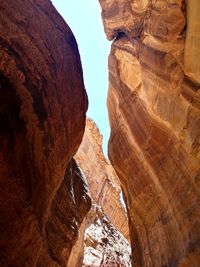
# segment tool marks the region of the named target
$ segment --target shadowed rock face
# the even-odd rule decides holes
[[[78,236],[78,227],[82,222],[84,217],[87,213],[91,207],[91,199],[88,192],[88,187],[85,179],[79,168],[76,163],[75,160],[71,160],[66,171],[64,179],[59,189],[58,190],[54,199],[52,202],[51,211],[51,215],[49,218],[45,228],[47,244],[48,245],[43,247],[37,266],[55,266],[52,264],[56,264],[56,266],[66,266],[73,246]]]
[[[19,0],[9,1],[0,1],[0,133],[0,262],[0,266],[36,266],[40,255],[47,245],[50,257],[56,261],[43,266],[64,266],[60,255],[61,251],[67,259],[73,241],[76,237],[77,227],[90,206],[83,189],[84,184],[76,174],[72,185],[69,175],[65,175],[68,163],[76,151],[81,141],[85,124],[85,114],[87,107],[87,98],[83,84],[82,71],[78,50],[73,34],[48,0],[25,1]],[[57,213],[54,208],[59,205],[58,201],[64,193],[64,187],[68,190],[68,200],[62,200],[75,216],[69,215],[66,226],[59,206]],[[55,227],[66,229],[65,233],[59,233],[60,237],[69,242],[60,242],[57,253],[57,247],[52,249],[52,241],[58,243],[51,234]],[[69,193],[75,184],[82,194],[73,206]],[[63,226],[54,225],[55,221],[59,221]],[[76,217],[77,226],[73,221]],[[65,177],[63,187],[60,187]],[[38,266],[42,266],[41,260]],[[63,252],[65,246],[67,251]]]
[[[104,27],[109,40],[115,37],[109,59],[109,81],[108,106],[111,129],[111,136],[109,142],[109,157],[121,180],[128,211],[133,258],[133,266],[142,267],[161,267],[172,266],[187,267],[191,266],[198,267],[200,260],[200,171],[200,103],[199,64],[200,60],[199,17],[200,6],[199,1],[183,1],[179,0],[171,1],[162,0],[154,1],[119,1],[111,0],[107,1],[101,0]],[[185,22],[187,18],[187,26]]]

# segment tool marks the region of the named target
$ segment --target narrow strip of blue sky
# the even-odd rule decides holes
[[[100,6],[97,0],[73,1],[75,0],[53,0],[52,2],[58,11],[60,13],[72,30],[76,38],[78,44],[82,62],[85,84],[89,100],[89,108],[87,114],[90,117],[95,121],[104,137],[103,146],[104,153],[107,155],[107,144],[110,132],[107,113],[106,103],[108,83],[108,69],[107,64],[110,47],[110,43],[106,39],[103,29]]]

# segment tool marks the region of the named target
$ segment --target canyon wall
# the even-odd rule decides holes
[[[85,223],[86,227],[84,239],[84,248],[83,267],[88,267],[92,266],[99,267],[113,267],[117,266],[126,267],[131,267],[131,250],[130,245],[120,232],[115,228],[106,215],[103,211],[101,207],[94,204],[89,212],[86,217]]]
[[[100,0],[105,31],[109,40],[114,39],[109,59],[109,82],[108,107],[111,132],[109,143],[109,157],[120,178],[128,212],[132,252],[133,266],[142,267],[199,267],[200,261],[200,143],[200,38],[200,21],[198,17],[200,12],[200,1],[164,0],[136,0],[132,1]]]
[[[131,248],[129,243],[124,237],[114,226],[108,218],[101,207],[93,203],[92,207],[86,216],[80,228],[79,237],[72,250],[69,260],[68,267],[113,267],[118,266],[127,267],[131,267]]]
[[[78,49],[75,39],[71,31],[49,1],[45,0],[26,1],[18,0],[8,1],[0,1],[0,266],[4,267],[9,266],[21,267],[42,266],[65,266],[72,246],[77,237],[77,229],[91,205],[83,177],[74,161],[70,161],[79,146],[83,135],[85,124],[85,115],[87,108],[87,98],[83,82],[82,71]]]
[[[128,220],[126,212],[120,200],[120,191],[121,193],[120,183],[116,173],[111,165],[104,155],[102,149],[102,137],[97,126],[92,119],[87,118],[84,136],[81,144],[75,156],[76,160],[86,177],[92,201],[92,207],[85,218],[79,230],[79,236],[73,249],[68,263],[68,267],[94,266],[98,267],[103,266],[131,266],[131,251],[129,241],[129,235]]]
[[[78,227],[82,225],[83,219],[87,213],[90,209],[91,205],[91,200],[90,195],[88,191],[88,187],[85,178],[74,159],[72,159],[67,167],[63,182],[61,184],[52,202],[51,209],[51,213],[45,227],[46,237],[46,241],[41,250],[40,256],[38,261],[37,266],[41,267],[52,266],[67,266],[68,260],[72,252],[72,248],[76,243],[77,238],[78,240],[79,231]],[[72,267],[75,267],[75,265],[68,265]]]
[[[87,118],[85,131],[82,142],[75,156],[75,158],[81,169],[86,176],[90,193],[93,200],[97,205],[101,206],[103,210],[109,219],[112,223],[124,236],[129,241],[129,233],[128,220],[126,212],[121,202],[120,197],[121,188],[119,179],[113,167],[105,157],[103,153],[102,146],[102,136],[97,126],[91,118]]]

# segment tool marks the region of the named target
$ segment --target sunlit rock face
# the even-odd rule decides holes
[[[83,266],[98,267],[131,266],[131,250],[130,245],[127,239],[129,240],[128,220],[126,212],[120,200],[120,194],[121,190],[119,180],[113,168],[106,158],[104,157],[102,149],[102,137],[96,124],[91,119],[87,118],[86,123],[86,128],[82,142],[75,156],[76,160],[86,177],[93,204],[91,209],[84,220],[79,230],[79,236],[72,250],[68,264],[68,267],[79,267]]]
[[[119,266],[126,267],[131,267],[131,250],[130,246],[128,242],[111,223],[103,211],[101,207],[94,205],[93,204],[92,208],[88,214],[85,222],[87,226],[86,227],[84,238],[84,252],[83,267],[115,267]]]
[[[133,256],[133,266],[142,267],[182,267],[199,266],[200,262],[200,144],[200,85],[199,81],[200,43],[199,35],[200,23],[199,17],[200,5],[199,1],[186,1],[178,0],[168,1],[164,0],[152,1],[129,1],[102,0],[101,3],[104,26],[108,39],[115,38],[112,47],[109,59],[109,82],[108,105],[111,134],[109,142],[109,157],[120,178],[127,205]]]
[[[93,203],[91,210],[89,211],[80,228],[79,237],[73,249],[68,263],[68,267],[83,267],[115,267],[119,266],[124,267],[131,267],[131,248],[129,243],[124,237],[113,225],[105,214],[101,207]]]
[[[81,222],[86,212],[90,207],[90,202],[84,189],[84,181],[76,173],[76,166],[67,168],[68,163],[76,151],[81,141],[85,124],[85,114],[87,107],[87,98],[83,84],[82,71],[78,50],[73,34],[49,1],[45,0],[26,1],[18,0],[0,1],[0,237],[0,266],[16,266],[64,266],[64,258],[67,258],[71,247],[76,238],[78,224]],[[73,190],[81,194],[73,197]],[[44,256],[45,252],[49,258],[47,262]],[[68,212],[63,208],[68,207]]]
[[[88,184],[92,199],[100,206],[101,206],[107,216],[114,226],[123,234],[125,238],[129,239],[129,235],[128,220],[127,215],[125,209],[122,204],[120,199],[120,195],[121,189],[119,179],[115,171],[112,166],[105,157],[102,150],[102,137],[97,126],[91,119],[87,118],[86,121],[86,127],[83,139],[81,144],[75,156],[77,162],[86,176]]]

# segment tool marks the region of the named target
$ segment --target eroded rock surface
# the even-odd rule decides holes
[[[109,267],[120,266],[131,266],[131,254],[129,240],[128,218],[125,210],[120,200],[120,191],[121,193],[120,183],[116,173],[111,165],[104,156],[102,149],[102,137],[96,124],[91,119],[87,118],[86,123],[86,128],[82,142],[75,156],[76,160],[81,168],[86,177],[93,204],[91,209],[84,220],[79,231],[79,236],[73,249],[68,263],[68,267],[79,267],[83,266],[98,267],[105,266]]]
[[[119,266],[124,267],[131,267],[131,250],[130,246],[128,242],[111,223],[108,218],[103,211],[101,207],[93,205],[91,210],[87,215],[85,222],[87,226],[85,231],[84,240],[84,252],[83,267],[115,267]]]
[[[121,202],[120,197],[121,188],[119,179],[115,171],[112,166],[105,157],[102,150],[102,137],[98,128],[94,121],[87,117],[86,122],[86,127],[83,139],[81,144],[75,156],[75,158],[81,168],[83,172],[86,176],[90,193],[92,198],[97,205],[101,206],[107,216],[114,226],[123,234],[125,238],[129,240],[129,235],[128,220],[126,212]]]
[[[116,266],[125,267],[131,267],[131,248],[129,243],[124,237],[113,225],[103,211],[101,207],[93,203],[91,210],[88,213],[81,226],[80,231],[80,236],[78,240],[73,248],[70,258],[68,266],[72,267],[118,267]],[[81,239],[81,235],[84,237]],[[82,244],[82,247],[79,245]],[[82,243],[79,242],[82,241]]]
[[[84,189],[84,182],[75,174],[73,184],[69,174],[65,175],[70,169],[66,171],[68,163],[75,153],[81,141],[85,124],[85,114],[87,107],[87,98],[83,84],[82,71],[78,50],[73,34],[49,1],[45,0],[26,1],[18,0],[14,1],[0,1],[0,266],[28,266],[65,266],[63,256],[67,259],[72,244],[76,238],[77,228],[90,206]],[[46,252],[49,259],[46,264],[40,259],[47,246],[49,248]],[[70,192],[74,188],[84,194],[76,196],[74,205],[74,199]],[[68,219],[62,208],[62,202],[70,211]],[[52,235],[55,229],[58,236]],[[56,246],[52,248],[52,241]],[[64,198],[65,190],[67,199]]]
[[[51,208],[51,215],[49,218],[45,228],[46,233],[47,247],[44,246],[40,255],[37,266],[43,267],[50,266],[54,266],[53,263],[57,266],[66,266],[72,249],[78,237],[78,228],[82,223],[83,219],[91,207],[91,200],[86,180],[75,161],[73,158],[70,162],[66,171],[64,179],[53,200]]]
[[[111,135],[109,143],[109,157],[121,180],[128,210],[133,259],[133,266],[142,267],[162,267],[166,266],[199,267],[200,239],[200,118],[200,98],[199,69],[200,55],[199,51],[200,43],[199,36],[200,22],[199,18],[200,6],[199,1],[187,1],[177,0],[173,1],[159,0],[130,1],[100,0],[104,25],[108,39],[115,38],[109,59],[109,81],[108,106],[111,129]]]

